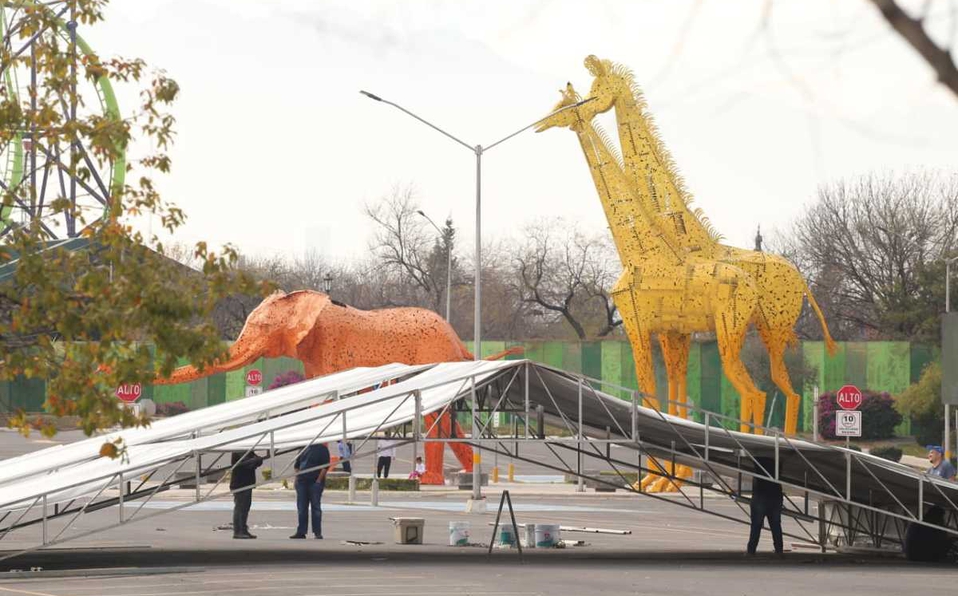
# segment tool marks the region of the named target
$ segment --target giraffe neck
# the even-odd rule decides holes
[[[702,255],[711,255],[718,247],[718,243],[697,215],[689,210],[687,198],[678,180],[671,157],[632,92],[630,86],[624,82],[618,85],[614,106],[626,178],[633,186],[641,202],[655,215],[655,219],[680,247],[701,251]]]
[[[664,263],[675,264],[682,262],[682,252],[653,222],[653,215],[637,201],[617,161],[591,122],[581,121],[575,131],[588,164],[622,264],[627,268],[652,259],[658,259]]]

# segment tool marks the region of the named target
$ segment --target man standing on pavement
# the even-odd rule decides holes
[[[294,468],[298,473],[295,483],[295,488],[297,500],[298,522],[296,533],[289,538],[293,539],[302,539],[306,537],[310,516],[312,521],[313,534],[316,539],[322,539],[322,518],[321,501],[330,460],[330,453],[325,444],[312,444],[299,454],[294,463]]]
[[[253,539],[257,538],[248,531],[248,517],[251,506],[252,492],[252,485],[256,485],[256,469],[262,465],[263,459],[251,451],[247,452],[236,451],[231,454],[232,469],[230,479],[230,490],[234,491],[233,530],[233,539]]]
[[[348,474],[351,474],[351,463],[350,458],[352,455],[352,444],[346,441],[340,441],[337,443],[338,453],[341,463],[342,470]]]
[[[377,450],[379,453],[377,464],[376,477],[388,478],[392,460],[396,454],[395,445],[397,441],[387,438],[378,440],[377,445]]]
[[[955,468],[949,461],[944,458],[944,450],[942,446],[936,445],[928,445],[928,459],[932,466],[927,473],[932,476],[936,476],[948,480],[954,481],[956,474]]]
[[[783,505],[783,496],[782,487],[779,483],[753,476],[753,487],[750,508],[751,527],[747,548],[747,555],[755,555],[760,536],[766,519],[772,534],[774,551],[778,555],[783,555],[783,535],[781,523],[781,516]],[[756,475],[766,475],[770,477],[774,472],[774,461],[766,457],[757,457],[756,462],[761,465],[756,470]]]

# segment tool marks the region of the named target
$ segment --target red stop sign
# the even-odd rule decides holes
[[[121,384],[116,390],[115,394],[122,402],[132,403],[137,401],[142,396],[142,387],[140,383],[136,383],[132,384]]]
[[[262,382],[262,373],[257,369],[252,369],[247,373],[246,377],[246,381],[247,385],[254,386],[259,386]]]
[[[844,385],[837,393],[837,402],[840,407],[846,410],[855,410],[861,405],[863,398],[861,391],[855,385]]]

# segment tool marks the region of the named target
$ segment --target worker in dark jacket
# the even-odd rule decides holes
[[[749,540],[747,546],[747,554],[751,555],[755,554],[764,523],[767,518],[772,535],[775,554],[783,555],[783,536],[781,522],[781,516],[783,505],[783,494],[781,484],[770,480],[761,479],[762,474],[774,478],[774,461],[769,458],[760,457],[755,459],[762,467],[756,466],[756,473],[760,476],[753,478],[753,486],[750,510],[751,526]]]
[[[302,539],[306,537],[310,515],[312,523],[314,537],[322,540],[322,520],[321,501],[330,462],[330,453],[326,445],[317,443],[309,446],[299,453],[294,463],[294,468],[297,472],[295,487],[297,500],[298,522],[296,533],[289,538],[294,539]]]
[[[256,469],[262,465],[264,459],[251,452],[234,451],[231,458],[232,468],[230,482],[230,488],[234,496],[233,525],[233,539],[256,539],[255,535],[250,534],[247,523],[252,499],[252,485],[256,485]]]

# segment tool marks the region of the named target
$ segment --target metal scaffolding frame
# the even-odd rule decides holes
[[[219,463],[226,453],[268,449],[268,457],[303,451],[315,442],[349,439],[361,441],[347,461],[377,455],[377,447],[366,448],[370,440],[389,428],[400,427],[401,444],[457,442],[574,476],[581,482],[612,487],[732,521],[749,524],[748,493],[742,489],[744,479],[759,478],[782,485],[787,498],[783,514],[793,519],[798,532],[788,536],[824,549],[829,545],[870,543],[873,547],[901,543],[908,524],[921,524],[958,537],[958,486],[862,453],[785,436],[777,429],[751,425],[765,437],[737,432],[739,420],[680,403],[703,420],[702,425],[645,407],[647,397],[633,390],[528,361],[523,361],[443,364],[418,372],[401,383],[342,400],[337,392],[325,405],[285,414],[203,438],[201,446],[165,459],[46,490],[39,489],[6,502],[0,485],[0,542],[11,533],[39,527],[39,542],[1,555],[4,560],[253,488],[326,467],[295,471],[287,464],[267,480],[226,492],[216,492],[232,465]],[[191,500],[146,514],[142,510],[156,495],[181,483],[179,472],[189,468],[195,488]],[[422,416],[434,412],[467,416],[463,437],[428,437],[433,428],[423,428]],[[676,497],[642,491],[634,479],[653,472],[685,484]],[[81,531],[71,529],[79,518],[109,508],[117,508],[117,521]],[[521,445],[543,443],[556,461],[539,461],[522,454]],[[309,429],[294,445],[276,449],[274,438],[291,429]],[[510,434],[500,434],[492,423],[497,413],[515,415]],[[358,429],[346,425],[362,411],[375,411],[377,422]],[[586,457],[612,468],[612,476],[586,469]],[[689,466],[699,471],[691,480],[675,478],[676,466]],[[709,505],[729,501],[736,505],[732,512]],[[613,454],[613,447],[633,450],[635,457]],[[628,401],[613,396],[598,388],[629,394]],[[91,487],[85,496],[64,498],[83,487]],[[424,399],[433,389],[445,391],[441,398]],[[441,369],[449,372],[445,377],[422,375]],[[201,479],[219,477],[209,488],[202,485]],[[547,435],[548,425],[568,436]],[[928,519],[927,508],[939,508],[933,519]],[[203,466],[203,455],[215,457],[213,463]],[[706,499],[706,492],[725,498]],[[268,394],[247,399],[270,399]]]

